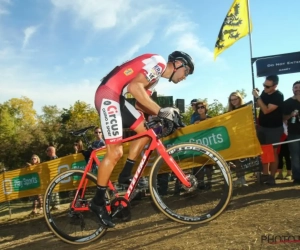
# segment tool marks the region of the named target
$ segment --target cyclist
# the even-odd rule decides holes
[[[161,55],[153,54],[144,54],[116,67],[107,75],[102,80],[95,94],[95,106],[100,116],[102,133],[105,139],[107,153],[101,163],[101,167],[98,169],[97,188],[96,194],[89,204],[90,210],[97,214],[102,224],[106,227],[115,227],[105,207],[105,195],[109,179],[114,167],[123,154],[122,140],[123,136],[123,128],[129,128],[138,133],[145,132],[143,113],[154,115],[171,120],[175,117],[177,110],[171,107],[162,108],[150,98],[153,89],[161,77],[166,78],[176,84],[181,81],[194,72],[194,63],[192,58],[186,53],[179,51],[175,51],[169,55],[167,64]],[[119,177],[119,183],[131,183],[131,171],[134,165],[135,160],[149,140],[147,136],[131,142],[127,161]],[[136,100],[135,108],[124,97],[126,93],[130,93]]]

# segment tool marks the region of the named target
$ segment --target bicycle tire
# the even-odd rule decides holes
[[[173,158],[179,166],[193,182],[194,186],[190,189],[185,188],[179,183],[179,179],[173,174],[160,155],[154,163],[150,173],[149,180],[150,193],[154,203],[163,214],[175,221],[186,224],[200,224],[208,222],[216,218],[222,213],[229,203],[232,195],[232,180],[229,169],[226,162],[217,152],[210,148],[201,144],[183,143],[171,147],[166,150]],[[219,193],[221,194],[220,198],[216,199]],[[204,166],[203,162],[209,164]],[[205,172],[208,176],[205,178]],[[201,172],[203,169],[203,177]]]
[[[59,238],[64,241],[71,244],[76,244],[76,245],[89,243],[98,239],[105,233],[107,229],[101,225],[96,215],[92,211],[72,212],[70,205],[74,198],[74,195],[78,187],[80,180],[85,171],[80,170],[68,170],[58,175],[52,179],[47,188],[44,197],[44,202],[43,206],[44,210],[44,216],[48,226],[53,233]],[[85,191],[85,199],[78,199],[76,205],[83,207],[87,206],[87,199],[92,197],[95,193],[97,180],[93,174],[88,173],[86,177],[90,182]],[[107,191],[105,196],[110,200],[109,194]],[[57,210],[51,209],[57,205]],[[62,188],[67,185],[65,184],[68,183],[68,188]]]

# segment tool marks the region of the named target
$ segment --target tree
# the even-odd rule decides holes
[[[214,99],[214,102],[208,105],[208,115],[212,117],[223,114],[224,113],[227,111],[226,107],[224,107],[222,103],[221,103],[216,99]]]
[[[0,118],[1,116],[0,123],[0,139],[2,143],[4,142],[11,136],[15,133],[15,121],[13,116],[12,116],[8,106],[6,105],[0,105]]]
[[[190,120],[193,113],[194,112],[191,106],[186,106],[185,111],[186,112],[181,114],[182,116],[182,120],[185,125],[190,125]]]
[[[38,123],[36,112],[33,108],[33,101],[26,97],[22,97],[20,98],[13,98],[1,105],[0,111],[1,113],[0,127],[1,129],[0,137],[2,140],[1,142],[0,157],[2,164],[4,164],[7,169],[13,169],[18,167],[24,163],[24,159],[27,158],[28,149],[34,136],[33,130],[37,127]]]
[[[72,131],[93,125],[96,126],[100,126],[100,121],[98,113],[95,108],[91,107],[91,105],[81,101],[76,101],[75,104],[68,109],[63,109],[61,116],[61,122],[60,133],[62,133],[62,136],[60,140],[56,141],[57,147],[60,151],[59,152],[61,156],[68,154],[73,152],[73,142],[75,138],[70,136],[69,131]],[[92,139],[91,134],[87,138]]]
[[[61,117],[63,112],[61,110],[60,111],[56,105],[52,106],[44,106],[42,109],[43,113],[40,117],[39,115],[40,128],[43,133],[48,145],[49,145],[49,143],[57,141],[58,138],[62,137],[61,130],[60,132],[61,127],[62,117]]]
[[[241,95],[244,100],[247,96],[246,91],[245,93],[245,89],[240,89],[242,90],[236,90],[237,93],[238,91]]]
[[[33,108],[33,101],[28,98],[23,96],[24,97],[18,98],[13,98],[3,104],[5,106],[6,106],[11,116],[13,117],[15,125],[16,125],[16,129],[19,130],[25,129],[36,125],[37,123],[37,116],[36,112]]]
[[[42,114],[38,116],[33,108],[33,101],[26,97],[14,98],[0,105],[0,137],[1,141],[0,156],[0,166],[10,170],[23,167],[30,158],[32,154],[37,154],[44,161],[48,160],[45,151],[50,143],[56,146],[59,158],[73,152],[73,142],[75,139],[70,136],[69,131],[78,129],[92,125],[99,126],[99,117],[97,111],[89,105],[83,102],[78,101],[68,109],[61,110],[54,106],[44,106],[42,109]]]
[[[68,119],[65,120],[65,126],[66,124],[69,129],[79,129],[85,127],[85,126],[94,125],[98,126],[100,122],[99,121],[99,116],[95,108],[91,107],[91,105],[81,101],[76,101],[74,105],[69,108],[71,109],[67,110],[64,110],[63,116],[68,116]]]

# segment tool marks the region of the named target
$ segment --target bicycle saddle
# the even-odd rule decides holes
[[[85,134],[87,130],[92,129],[93,129],[97,126],[90,126],[88,127],[87,127],[80,129],[76,131],[70,131],[69,133],[75,136],[81,136]]]

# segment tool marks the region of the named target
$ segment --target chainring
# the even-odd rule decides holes
[[[125,222],[125,221],[129,221],[131,218],[131,206],[129,202],[129,201],[122,197],[118,197],[112,200],[111,201],[111,211],[112,217],[116,217],[120,219]]]

